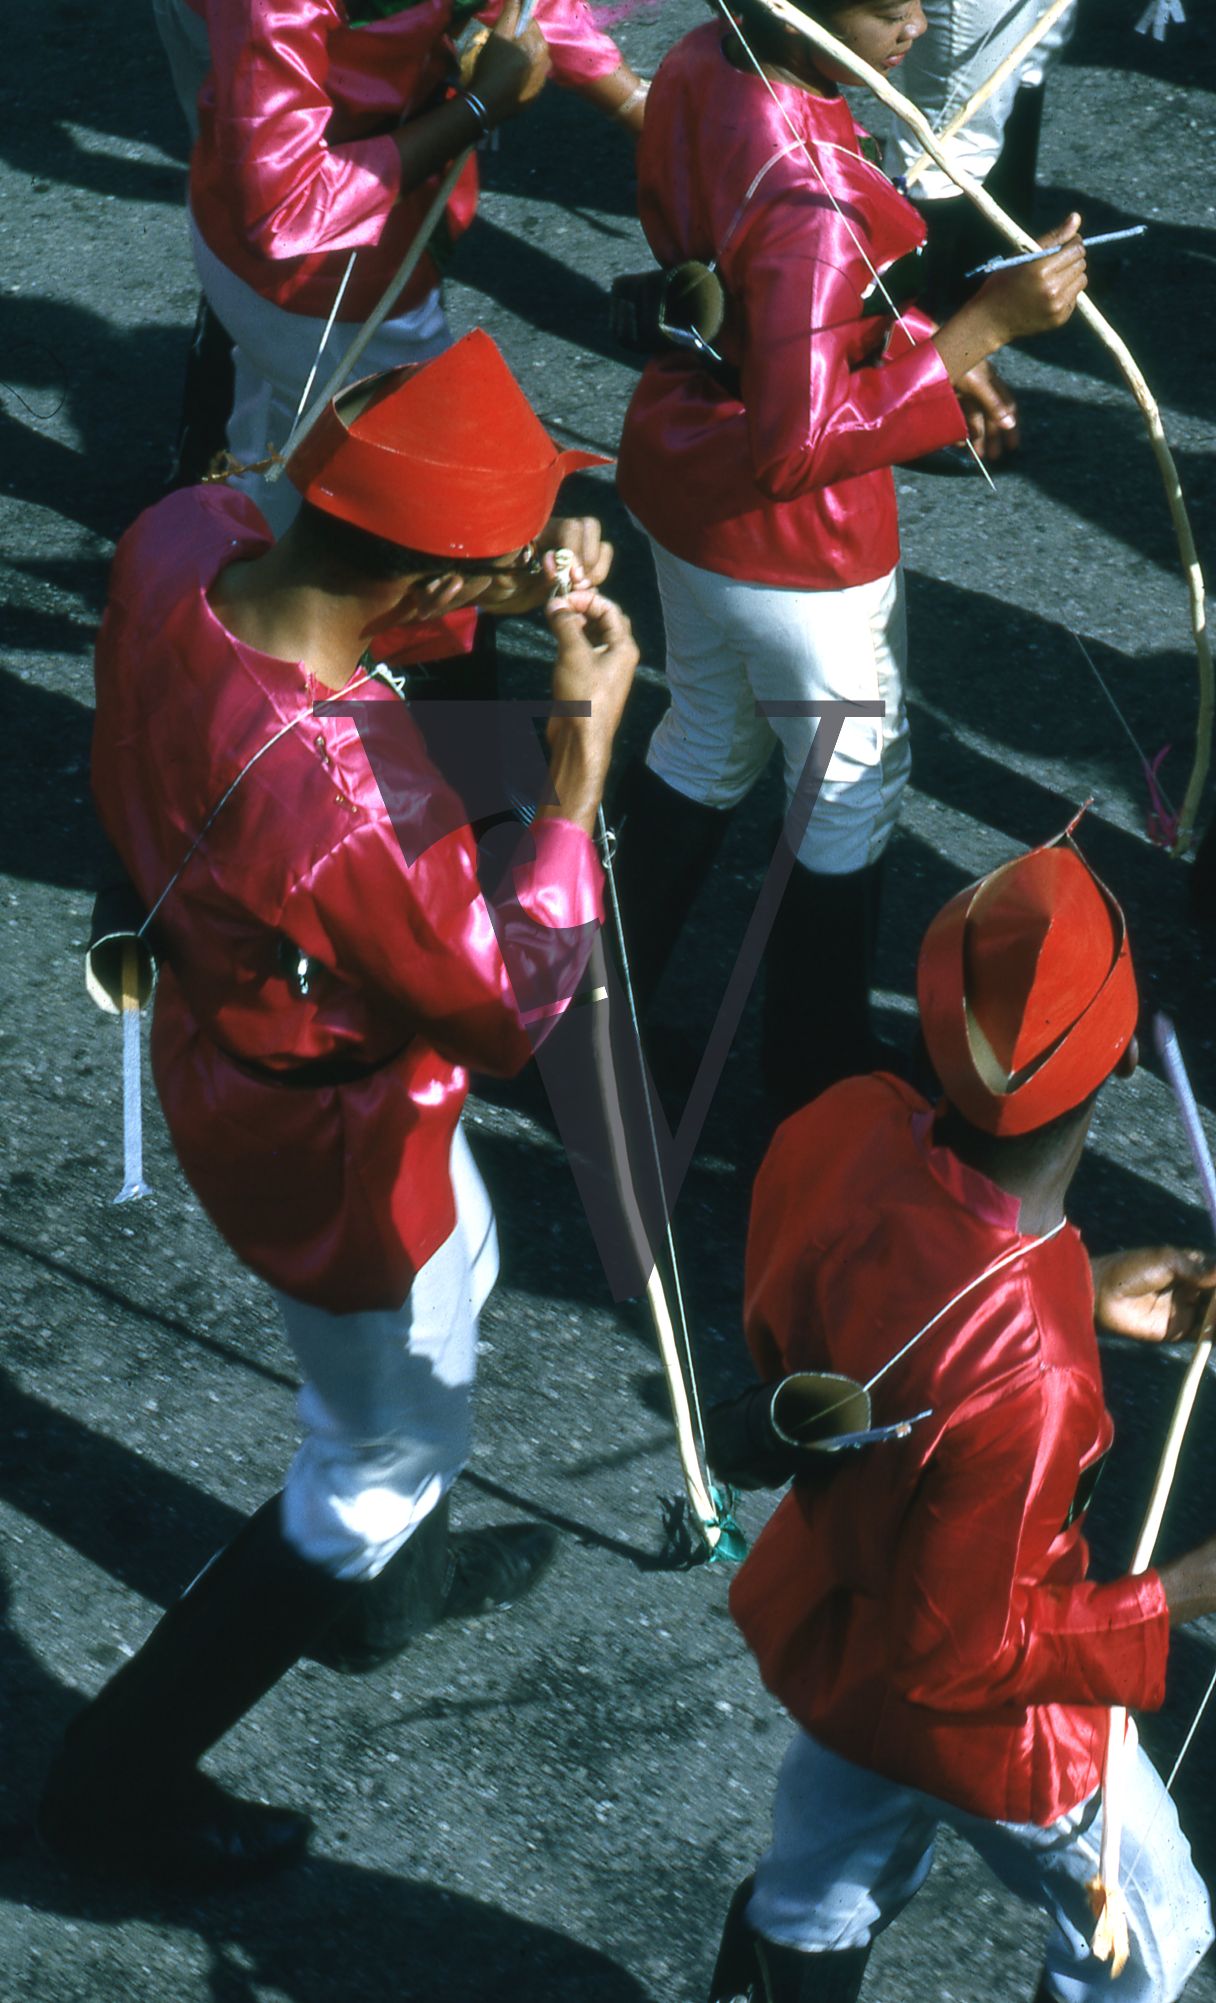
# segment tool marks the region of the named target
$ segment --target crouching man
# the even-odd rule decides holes
[[[601,913],[601,871],[590,836],[637,656],[627,620],[597,589],[611,558],[594,522],[549,524],[575,556],[548,616],[557,647],[548,738],[550,792],[486,903],[466,811],[430,761],[403,683],[375,673],[382,639],[464,606],[524,610],[553,591],[554,562],[535,553],[564,473],[601,460],[553,444],[488,337],[475,332],[433,362],[373,379],[340,396],[288,466],[305,505],[277,545],[249,499],[214,487],[181,491],[144,515],[120,544],[98,648],[94,786],[103,825],[150,917],[160,960],[152,1062],[168,1125],[186,1176],[228,1243],[275,1291],[302,1376],[303,1441],[282,1488],[221,1551],[67,1733],[39,1810],[40,1837],[61,1863],[196,1881],[245,1878],[299,1855],[309,1834],[305,1817],[232,1797],[198,1770],[197,1760],[306,1650],[344,1667],[372,1667],[433,1620],[518,1600],[551,1556],[552,1533],[530,1525],[448,1539],[446,1495],[467,1456],[478,1311],[497,1273],[494,1219],[459,1125],[470,1067],[509,1075],[576,991]]]
[[[1199,1255],[1163,1249],[1092,1261],[1064,1209],[1100,1087],[1134,1067],[1137,996],[1122,913],[1068,837],[1009,863],[956,897],[930,925],[919,960],[922,1034],[946,1096],[936,1109],[888,1075],[838,1084],[780,1128],[756,1182],[744,1306],[749,1347],[765,1381],[799,1371],[835,1372],[871,1393],[875,1428],[911,1420],[907,1435],[820,1460],[838,1471],[796,1479],[734,1583],[731,1607],[770,1687],[800,1726],[780,1773],[771,1846],[731,1909],[713,1983],[713,2003],[853,2003],[872,1942],[924,1883],[941,1823],[961,1833],[1007,1886],[1051,1916],[1040,2003],[1171,2003],[1212,1939],[1208,1900],[1162,1784],[1142,1750],[1130,1762],[1122,1849],[1131,1956],[1119,1979],[1090,1950],[1102,1818],[1100,1786],[1111,1706],[1154,1708],[1163,1701],[1170,1627],[1216,1609],[1216,1539],[1180,1561],[1102,1585],[1089,1578],[1083,1515],[1111,1439],[1093,1323],[1150,1339],[1193,1333],[1216,1273]]]

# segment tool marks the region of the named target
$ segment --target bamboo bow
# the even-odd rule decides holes
[[[1112,1707],[1103,1777],[1103,1824],[1098,1874],[1088,1887],[1097,1923],[1092,1943],[1094,1955],[1111,1963],[1112,1980],[1118,1977],[1130,1956],[1125,1901],[1120,1888],[1119,1873],[1123,1817],[1122,1806],[1127,1760],[1136,1743],[1134,1726],[1124,1707]],[[1178,1396],[1143,1526],[1130,1567],[1133,1576],[1146,1570],[1150,1565],[1175,1476],[1186,1430],[1216,1339],[1216,1297],[1208,1309]],[[1173,1026],[1167,1017],[1159,1014],[1154,1021],[1155,1041],[1179,1109],[1208,1212],[1216,1233],[1216,1172]]]
[[[1136,360],[1122,338],[1084,294],[1075,310],[1114,357],[1142,413],[1166,494],[1188,590],[1189,611],[1198,667],[1199,701],[1194,755],[1172,852],[1177,857],[1188,851],[1210,765],[1213,721],[1216,710],[1216,682],[1206,617],[1205,584],[1176,464],[1164,432],[1159,407]],[[764,9],[865,86],[918,136],[926,153],[1014,247],[1024,251],[1039,249],[1037,241],[1011,218],[973,178],[947,160],[940,141],[917,106],[893,86],[884,75],[849,50],[845,44],[787,0],[759,0]]]

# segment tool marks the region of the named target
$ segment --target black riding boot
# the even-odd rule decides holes
[[[771,1943],[754,1933],[743,1917],[754,1886],[750,1878],[736,1892],[729,1909],[711,1985],[709,2003],[857,2003],[870,1947],[850,1950],[810,1953]]]
[[[784,1118],[839,1079],[879,1068],[885,1056],[871,1026],[870,992],[883,866],[881,862],[844,875],[821,875],[795,863],[766,949],[762,1052],[764,1084]]]
[[[203,296],[200,300],[186,368],[178,430],[169,484],[175,489],[203,481],[216,455],[224,450],[234,394],[233,342]]]
[[[273,1686],[336,1615],[355,1589],[304,1560],[286,1543],[280,1528],[280,1498],[276,1495],[248,1520],[234,1540],[212,1559],[135,1654],[68,1728],[49,1775],[37,1816],[38,1835],[52,1856],[67,1867],[114,1874],[135,1873],[191,1885],[241,1882],[292,1861],[304,1851],[311,1825],[305,1816],[234,1797],[197,1770],[197,1761]]]
[[[617,839],[613,865],[629,958],[631,982],[640,1019],[647,1014],[670,955],[694,901],[715,860],[733,812],[697,803],[669,786],[640,761],[633,762],[623,776],[612,813]]]
[[[1043,116],[1045,85],[1020,85],[1006,123],[1001,151],[984,184],[995,201],[1026,229],[1031,228],[1034,215],[1037,168]]]
[[[309,1653],[330,1669],[365,1674],[397,1656],[418,1636],[441,1620],[467,1617],[510,1606],[524,1596],[548,1569],[557,1548],[556,1534],[545,1525],[519,1524],[449,1535],[449,1502],[446,1496],[374,1579],[359,1586],[350,1602]]]

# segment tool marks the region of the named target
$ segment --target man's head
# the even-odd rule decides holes
[[[921,0],[792,0],[799,11],[829,31],[855,55],[886,74],[896,70],[927,26]],[[852,72],[808,47],[806,40],[785,24],[777,22],[765,9],[762,0],[742,0],[730,8],[741,20],[750,45],[765,60],[780,63],[803,75],[807,64],[818,75],[836,83],[852,81]]]
[[[548,519],[564,475],[579,468],[609,463],[602,455],[561,448],[549,437],[489,336],[477,330],[432,361],[365,380],[340,394],[292,456],[287,474],[303,496],[305,531],[319,545],[318,517],[328,529],[329,557],[353,575],[383,581],[393,578],[468,580],[468,590],[445,591],[445,603],[481,598],[483,580],[501,572],[516,576],[530,562],[530,546]]]
[[[918,995],[924,1041],[948,1100],[971,1126],[998,1138],[1025,1136],[1084,1106],[1117,1067],[1134,1040],[1139,1004],[1123,913],[1080,854],[1068,833],[1055,842],[1019,857],[959,893],[933,920],[923,942],[918,967]]]

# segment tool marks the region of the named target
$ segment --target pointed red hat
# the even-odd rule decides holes
[[[1022,1135],[1081,1104],[1110,1075],[1136,1031],[1138,999],[1123,912],[1073,844],[1070,827],[1057,841],[1015,859],[959,893],[934,919],[923,941],[918,968],[918,996],[924,1040],[947,1098],[974,1125],[994,1135]]]
[[[428,555],[474,558],[503,556],[533,540],[550,516],[561,479],[576,469],[612,463],[600,454],[560,448],[547,434],[492,339],[477,329],[431,361],[368,378],[339,394],[290,458],[286,471],[309,503],[379,537]]]

